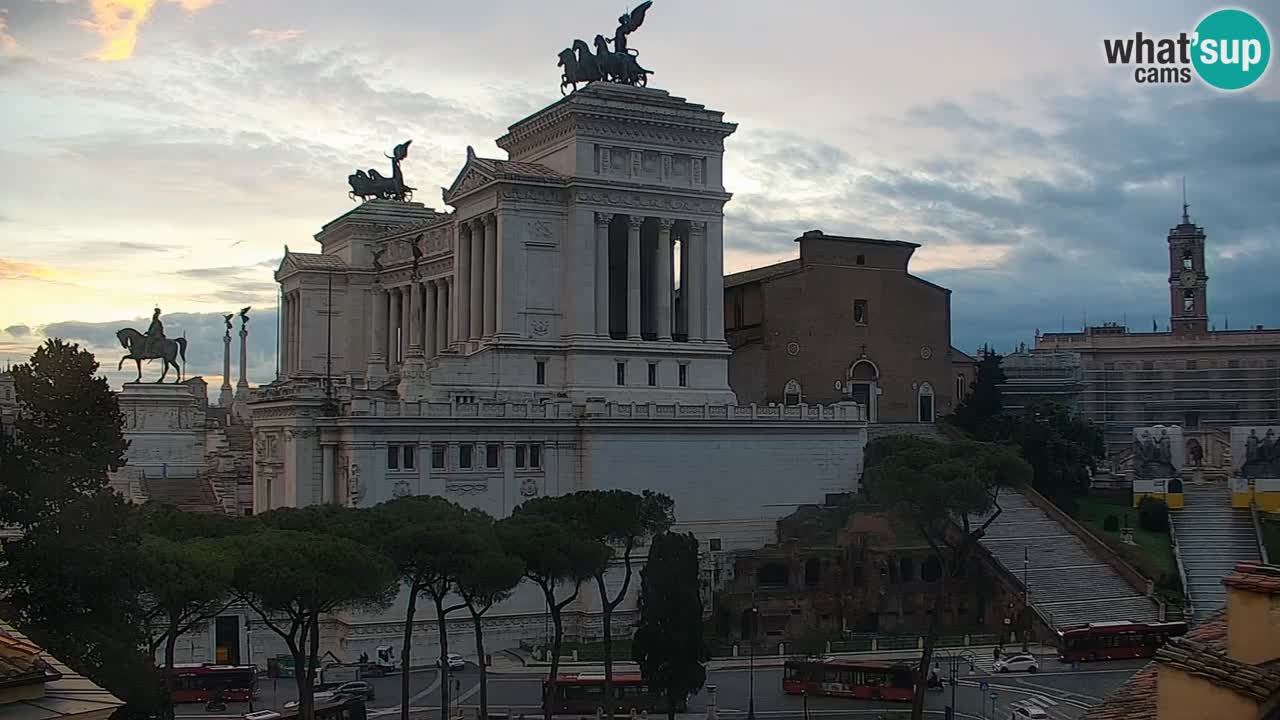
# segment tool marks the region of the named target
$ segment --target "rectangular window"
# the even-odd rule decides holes
[[[653,387],[657,385],[657,364],[652,362],[648,364],[648,374],[647,381],[649,386]]]
[[[711,551],[720,551],[722,547],[722,542],[720,538],[710,538],[709,541],[709,547]]]
[[[387,469],[394,470],[399,469],[399,446],[391,445],[387,449]]]
[[[499,459],[501,447],[499,444],[490,444],[486,445],[486,467],[491,469],[499,467]]]
[[[863,299],[854,300],[853,308],[854,322],[859,325],[864,325],[868,323],[868,311],[867,300]]]
[[[626,366],[625,362],[618,362],[616,365],[616,385],[623,386],[626,382]]]
[[[536,385],[546,385],[546,361],[539,360],[536,364]]]
[[[415,468],[415,464],[416,446],[412,445],[402,445],[403,459],[402,467],[406,470],[411,470]]]
[[[431,467],[434,469],[445,469],[445,456],[446,446],[437,444],[432,446]]]
[[[866,263],[866,258],[864,254],[860,254],[856,256],[856,265],[860,266],[864,266]]]
[[[519,469],[525,468],[527,463],[526,456],[526,445],[517,445],[515,449],[515,467]]]
[[[678,371],[678,383],[679,387],[687,387],[688,375],[688,366],[680,363]]]
[[[464,469],[471,469],[473,466],[473,458],[474,446],[470,444],[459,445],[459,468]]]
[[[537,469],[541,467],[541,446],[535,444],[529,446],[529,467],[532,469]]]

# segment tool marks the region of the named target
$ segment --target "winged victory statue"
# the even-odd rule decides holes
[[[638,52],[628,47],[628,36],[642,25],[648,10],[652,5],[652,0],[647,0],[618,18],[619,24],[612,39],[596,34],[594,41],[595,53],[584,40],[575,39],[571,47],[560,52],[558,65],[563,68],[561,88],[562,95],[570,85],[576,91],[578,84],[601,80],[635,86],[646,86],[648,77],[653,71],[644,68],[638,64]],[[612,42],[613,50],[608,46]]]

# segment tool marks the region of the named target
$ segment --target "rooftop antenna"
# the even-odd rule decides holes
[[[1182,219],[1182,224],[1190,224],[1188,211],[1189,209],[1189,205],[1187,201],[1186,180],[1185,175],[1182,178],[1182,191],[1183,201],[1182,206],[1183,210]]]

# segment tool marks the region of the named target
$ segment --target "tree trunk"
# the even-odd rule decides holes
[[[480,674],[479,685],[480,689],[479,712],[479,720],[487,720],[488,716],[487,695],[487,669],[482,626],[482,615],[472,612],[474,628],[475,642]]]
[[[934,595],[932,613],[926,630],[920,662],[916,673],[911,714],[912,720],[922,720],[927,686],[927,680],[935,644],[937,639],[942,601],[948,591],[950,583],[948,581],[950,573],[945,571],[946,564],[937,590]]]
[[[675,697],[675,693],[673,689],[668,688],[666,692],[667,706],[667,712],[668,720],[675,720],[676,709]]]
[[[314,720],[314,684],[318,661],[320,640],[319,635],[320,612],[316,612],[311,615],[308,627],[304,626],[303,646],[305,658],[305,670],[303,682],[306,692],[304,696],[299,696],[302,701],[305,697],[305,712],[301,711],[304,706],[301,701],[299,707],[299,720]]]
[[[433,596],[437,614],[438,629],[440,637],[441,708],[441,720],[448,720],[449,716],[450,690],[450,682],[448,660],[447,622],[443,605],[443,597]]]
[[[409,716],[411,650],[412,629],[416,611],[416,601],[418,593],[418,587],[415,583],[411,583],[403,633],[401,659],[401,710],[400,714],[401,720],[408,720]]]
[[[606,699],[605,714],[608,720],[614,720],[614,708],[611,617],[613,610],[612,603],[608,597],[603,573],[596,576],[602,610],[604,653],[604,695]]]
[[[313,700],[311,692],[311,686],[307,664],[308,654],[307,650],[308,638],[306,619],[301,624],[300,640],[301,646],[295,641],[289,641],[290,652],[294,662],[295,683],[298,691],[298,720],[312,720],[313,714]]]
[[[174,676],[175,656],[175,650],[177,638],[177,620],[171,619],[167,637],[165,641],[165,654],[164,658],[165,676],[165,697],[162,704],[166,718],[172,719],[176,713],[173,699],[175,680]]]
[[[546,595],[553,623],[552,656],[544,700],[544,720],[551,720],[553,701],[555,695],[556,683],[559,667],[563,629],[562,624],[561,609],[555,602],[554,595],[548,592]]]

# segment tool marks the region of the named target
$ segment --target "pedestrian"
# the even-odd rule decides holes
[[[998,661],[1001,657],[1002,651],[1001,646],[997,645],[993,650],[994,660]]]

